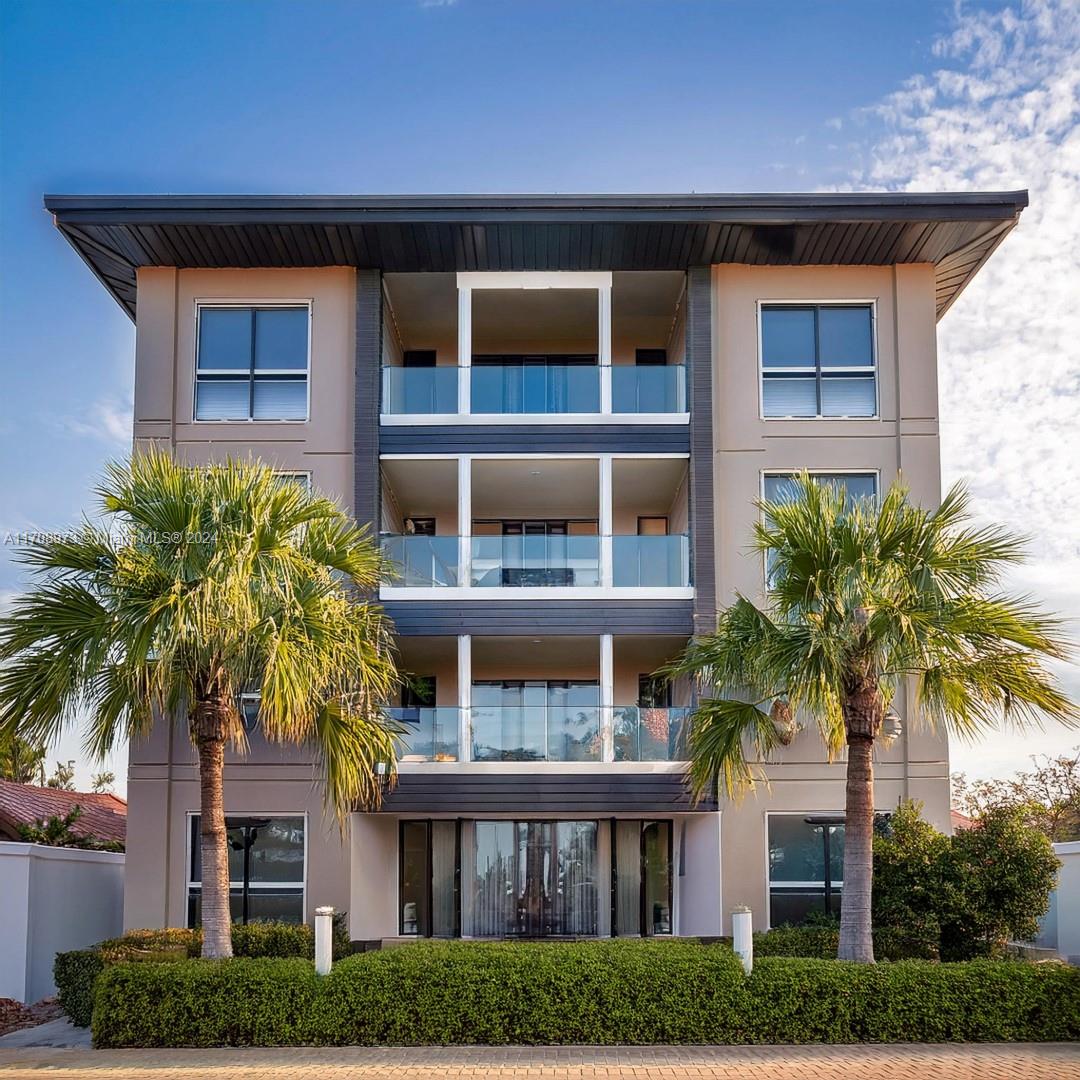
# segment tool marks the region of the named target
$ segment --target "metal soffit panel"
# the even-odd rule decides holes
[[[759,265],[882,265],[931,261],[938,269],[938,314],[942,314],[1017,220],[1027,201],[1027,192],[931,195],[867,194],[652,196],[421,196],[414,197],[172,196],[46,196],[45,204],[61,232],[130,315],[135,313],[135,270],[142,265],[186,268],[352,266],[395,272],[443,272],[459,270],[622,270],[677,269],[720,263]]]

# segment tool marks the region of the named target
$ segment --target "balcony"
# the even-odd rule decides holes
[[[385,710],[391,720],[402,729],[399,760],[403,762],[450,762],[459,760],[460,707],[398,707]]]
[[[684,274],[674,271],[569,274],[388,274],[384,276],[382,423],[408,423],[409,417],[439,417],[464,422],[470,417],[669,418],[685,423],[688,410],[685,362]]]
[[[685,599],[690,595],[690,554],[688,536],[687,458],[675,455],[646,458],[627,457],[430,459],[421,457],[389,458],[382,461],[383,487],[382,549],[392,575],[383,596],[408,598],[407,590],[445,590],[445,599],[511,596],[510,590],[591,590],[594,596],[610,596],[613,590],[637,590],[637,595]]]
[[[651,674],[681,652],[687,639],[674,636],[637,635],[613,637],[406,637],[400,641],[400,669],[407,674],[412,707],[388,709],[389,716],[405,731],[400,761],[405,765],[455,762],[589,764],[677,763],[684,759],[691,687],[684,681],[664,685]],[[632,701],[636,704],[612,705],[612,701]]]

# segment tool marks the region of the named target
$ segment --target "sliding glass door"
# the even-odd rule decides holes
[[[472,824],[473,837],[471,866],[462,868],[468,873],[471,901],[464,928],[466,934],[478,937],[596,936],[598,929],[597,832],[596,821],[477,821]]]
[[[612,901],[613,933],[620,936],[643,936],[666,935],[673,933],[672,821],[613,820],[612,872],[613,880]]]

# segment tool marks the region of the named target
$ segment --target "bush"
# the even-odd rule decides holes
[[[769,957],[774,956],[825,959],[836,959],[839,942],[839,927],[837,923],[818,925],[782,925],[767,931],[754,934],[755,957]],[[912,959],[934,960],[938,958],[936,939],[928,939],[895,927],[882,927],[874,930],[873,937],[876,960],[893,961]]]
[[[1002,955],[1007,940],[1030,940],[1038,932],[1038,917],[1047,911],[1059,864],[1045,835],[1024,822],[1022,814],[1012,807],[989,811],[972,826],[949,838],[920,819],[918,805],[907,803],[893,814],[887,831],[874,839],[873,915],[876,945],[881,930],[905,937],[920,956],[938,953],[945,961]]]
[[[198,958],[202,947],[202,930],[179,928],[130,930],[121,937],[102,941],[92,949],[58,954],[54,965],[54,975],[61,1007],[76,1026],[90,1026],[95,980],[104,967],[123,963],[144,962],[157,963]],[[246,958],[293,958],[310,960],[314,958],[314,929],[312,925],[269,922],[232,926],[233,955]],[[343,958],[350,952],[345,916],[341,912],[335,917],[333,951],[335,959]]]
[[[626,941],[562,943],[478,942],[421,943],[349,957],[321,979],[305,960],[244,959],[108,966],[100,978],[93,1026],[95,1046],[335,1045],[757,1043],[982,1040],[1063,1040],[1080,1038],[1080,972],[1064,965],[987,962],[940,964],[912,961],[872,966],[817,959],[763,957],[747,979],[729,947],[686,941]]]
[[[54,963],[54,981],[56,985],[58,1002],[73,1024],[80,1027],[90,1026],[93,1004],[95,983],[104,966],[103,959],[98,951],[91,949],[58,953]]]

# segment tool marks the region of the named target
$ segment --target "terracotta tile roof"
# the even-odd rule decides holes
[[[970,828],[975,824],[973,819],[954,809],[950,811],[951,817],[951,823],[953,831]]]
[[[82,808],[82,815],[73,830],[76,834],[102,841],[125,841],[127,802],[117,795],[68,791],[0,780],[0,839],[19,839],[19,825],[29,825],[52,816],[65,816],[75,804]]]

